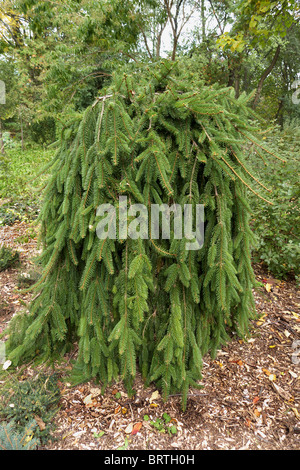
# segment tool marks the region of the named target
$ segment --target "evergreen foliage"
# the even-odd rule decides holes
[[[0,271],[3,271],[9,268],[14,265],[18,260],[19,262],[19,253],[4,245],[2,245],[0,249]]]
[[[39,443],[39,440],[35,438],[32,438],[32,428],[36,426],[36,422],[31,422],[24,430],[20,431],[15,429],[15,424],[11,421],[12,422],[0,424],[0,450],[4,450],[8,451],[15,450],[21,451],[22,450],[35,450]]]
[[[185,408],[189,387],[200,386],[202,358],[208,351],[214,354],[234,334],[248,335],[249,319],[256,314],[251,290],[255,281],[250,260],[253,235],[249,226],[250,209],[247,196],[249,189],[259,197],[255,188],[258,182],[246,167],[242,147],[249,141],[264,151],[249,122],[249,96],[243,94],[236,100],[232,88],[207,87],[172,62],[163,61],[150,71],[139,69],[131,74],[115,74],[111,84],[94,103],[86,109],[82,120],[75,120],[63,130],[59,149],[53,163],[53,172],[45,192],[45,201],[40,215],[41,235],[44,247],[41,259],[43,273],[34,287],[38,294],[32,302],[30,314],[13,317],[7,344],[8,357],[16,363],[35,357],[42,361],[62,355],[78,341],[79,352],[73,375],[80,380],[97,378],[105,385],[121,377],[130,391],[138,368],[147,384],[154,380],[166,399],[174,390],[182,393]],[[149,239],[120,238],[100,240],[95,230],[100,219],[95,212],[100,204],[109,203],[117,206],[120,195],[127,196],[129,203],[142,203],[148,207],[152,204],[205,204],[205,240],[201,250],[185,250],[187,239],[176,239],[172,228],[170,240],[152,238],[149,224]]]
[[[26,429],[30,430],[31,435],[43,443],[47,442],[51,438],[52,420],[58,409],[58,404],[61,396],[57,382],[58,378],[56,374],[48,376],[41,374],[36,377],[19,382],[13,383],[9,390],[3,390],[0,405],[0,417],[12,424],[13,423],[16,432],[26,433]],[[43,426],[40,428],[37,423],[38,418],[43,422]]]

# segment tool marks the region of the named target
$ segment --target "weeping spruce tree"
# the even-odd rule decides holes
[[[253,237],[249,225],[250,210],[246,194],[259,183],[246,167],[243,152],[246,142],[262,147],[249,126],[247,102],[252,98],[242,94],[237,101],[231,88],[208,87],[183,74],[176,65],[163,61],[151,71],[140,70],[128,75],[119,73],[114,76],[111,84],[85,113],[82,119],[68,124],[62,133],[59,149],[54,159],[52,175],[47,186],[40,218],[43,247],[40,261],[43,267],[42,276],[34,287],[36,293],[30,306],[30,313],[16,316],[11,323],[7,346],[10,359],[16,364],[34,358],[43,361],[61,356],[76,344],[78,352],[73,374],[78,380],[98,379],[104,386],[117,379],[121,379],[130,391],[138,368],[146,383],[155,382],[165,398],[172,392],[182,393],[184,407],[189,387],[197,387],[201,378],[202,356],[209,352],[213,353],[235,333],[242,336],[248,334],[249,319],[256,313],[251,290],[255,281],[250,260],[250,253]],[[205,234],[202,249],[186,250],[187,238],[176,239],[172,223],[169,240],[152,237],[150,219],[148,238],[123,237],[100,239],[96,231],[100,218],[96,209],[102,204],[112,204],[118,210],[120,195],[127,197],[128,205],[138,203],[150,208],[150,204],[203,204],[205,209]]]

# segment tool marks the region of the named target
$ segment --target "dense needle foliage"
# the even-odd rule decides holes
[[[35,357],[44,360],[62,355],[77,341],[79,348],[74,374],[79,380],[97,378],[105,385],[121,376],[130,391],[138,368],[147,383],[154,380],[165,398],[173,391],[182,392],[184,407],[189,387],[198,385],[201,375],[202,356],[208,352],[213,353],[235,333],[243,336],[248,333],[249,319],[256,313],[251,290],[255,281],[251,265],[251,247],[253,236],[249,226],[250,210],[246,193],[259,184],[246,167],[243,149],[245,143],[250,141],[262,149],[249,124],[248,96],[243,94],[236,101],[232,88],[206,87],[187,74],[181,74],[180,66],[164,61],[150,71],[138,70],[130,75],[116,74],[111,85],[85,112],[83,119],[69,123],[63,131],[59,148],[53,163],[53,172],[45,192],[45,198],[40,217],[42,238],[44,247],[41,259],[43,274],[35,286],[37,294],[32,302],[30,313],[14,317],[7,345],[10,359],[17,363]],[[205,235],[203,248],[196,250],[186,250],[186,238],[176,239],[172,227],[170,239],[153,239],[149,224],[149,238],[98,239],[96,229],[99,219],[96,213],[99,204],[110,203],[117,207],[120,195],[127,195],[128,203],[157,204],[205,204]]]

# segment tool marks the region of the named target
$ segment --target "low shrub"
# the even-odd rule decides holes
[[[33,450],[39,445],[39,440],[33,437],[33,432],[37,425],[35,422],[31,422],[24,430],[20,431],[16,430],[15,425],[13,422],[6,423],[4,422],[0,424],[0,450]]]
[[[19,253],[4,245],[0,248],[0,271],[3,271],[9,268],[19,261]]]
[[[58,378],[56,374],[48,376],[44,374],[40,374],[36,377],[27,379],[23,381],[19,381],[13,382],[12,386],[2,392],[2,400],[0,406],[0,415],[3,420],[14,423],[16,430],[20,432],[28,427],[30,423],[35,423],[33,431],[33,436],[41,441],[41,443],[47,442],[51,437],[50,432],[53,427],[52,420],[58,408],[58,403],[60,399],[60,391],[57,382]]]

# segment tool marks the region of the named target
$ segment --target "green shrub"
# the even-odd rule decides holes
[[[16,201],[12,201],[4,202],[0,207],[0,225],[13,225],[17,221],[21,221],[28,222],[32,221],[36,219],[39,213],[39,209],[40,205],[37,201],[25,200],[21,200]]]
[[[253,236],[249,226],[250,207],[246,198],[246,189],[252,189],[252,181],[244,161],[245,140],[253,143],[255,130],[248,125],[250,96],[243,94],[236,101],[233,90],[217,86],[206,87],[186,72],[180,63],[162,61],[152,71],[136,69],[131,75],[116,74],[109,89],[101,91],[102,96],[84,112],[82,119],[75,119],[64,129],[40,214],[41,240],[45,248],[40,257],[42,275],[32,290],[40,292],[31,303],[29,316],[16,316],[10,324],[7,342],[7,356],[16,364],[38,357],[45,360],[62,355],[75,344],[79,349],[72,375],[74,382],[93,378],[106,385],[122,378],[130,395],[138,367],[146,384],[154,381],[165,401],[173,391],[182,393],[182,406],[185,410],[189,387],[200,387],[202,358],[208,351],[215,357],[217,350],[235,334],[244,337],[249,334],[250,319],[256,316],[252,287],[255,282],[250,256]],[[128,222],[140,223],[140,236],[134,238],[120,233],[115,237],[99,238],[97,228],[102,219],[97,210],[100,204],[110,204],[117,208],[123,195],[130,205],[141,204],[148,210],[152,204],[171,209],[175,202],[179,207],[176,217],[182,237],[175,230],[173,209],[169,238],[155,233],[151,226],[154,219],[133,221],[128,213]],[[188,203],[195,214],[199,204],[205,205],[204,242],[202,247],[196,242],[191,251],[189,222],[182,235],[183,213]]]
[[[3,141],[4,145],[4,146],[7,150],[7,148],[12,149],[10,148],[15,148],[17,144],[16,141],[13,140],[9,132],[4,132],[2,136]]]
[[[52,428],[52,419],[58,409],[57,406],[60,399],[60,391],[57,382],[57,375],[46,376],[44,373],[37,376],[37,377],[14,383],[12,387],[8,390],[4,390],[2,394],[2,402],[0,406],[0,415],[3,419],[8,420],[15,424],[17,430],[21,430],[28,427],[29,423],[36,422],[34,423],[42,422],[44,426],[36,426],[34,429],[34,437],[40,439],[42,443],[50,440],[50,432]]]
[[[0,450],[34,450],[39,443],[38,439],[32,437],[34,428],[38,425],[34,422],[29,423],[27,427],[22,431],[17,431],[13,422],[0,424]]]
[[[270,159],[266,167],[258,154],[251,154],[251,163],[256,169],[259,178],[273,192],[267,197],[274,205],[270,205],[261,199],[253,198],[252,202],[253,214],[252,227],[257,239],[257,245],[253,255],[253,260],[264,264],[273,275],[279,278],[285,278],[292,275],[298,280],[300,273],[300,213],[299,198],[300,194],[299,183],[300,132],[298,128],[289,125],[282,131],[275,129],[270,137],[266,137],[268,145],[273,148],[275,153],[282,158],[284,162],[274,159]]]
[[[3,271],[14,265],[19,259],[19,253],[4,245],[0,248],[0,271]]]
[[[18,287],[21,288],[27,288],[37,282],[40,277],[41,274],[38,269],[31,269],[27,272],[23,272],[19,274],[18,279]]]

